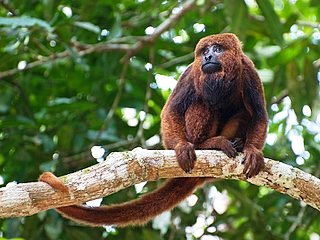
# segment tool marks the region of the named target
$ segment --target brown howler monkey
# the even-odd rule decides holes
[[[238,151],[244,151],[244,173],[248,178],[256,175],[264,166],[262,150],[266,136],[267,124],[267,116],[263,89],[262,84],[251,60],[242,52],[240,42],[236,36],[228,33],[209,36],[200,40],[196,47],[194,62],[186,69],[164,107],[161,116],[161,131],[165,148],[175,150],[177,159],[180,166],[185,172],[189,172],[193,169],[196,159],[195,149],[215,149],[222,150],[228,157],[235,157]],[[113,225],[122,226],[145,223],[159,214],[174,207],[209,178],[178,178],[169,180],[160,188],[135,200],[121,204],[101,207],[88,207],[81,205],[74,205],[56,209],[66,217],[82,223],[95,226],[102,225]],[[40,176],[40,181],[46,182],[59,191],[68,191],[62,182],[51,173],[45,173]]]

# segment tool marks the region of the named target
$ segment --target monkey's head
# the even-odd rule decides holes
[[[242,56],[241,44],[238,38],[234,34],[228,33],[224,33],[222,34],[212,35],[201,39],[198,43],[195,50],[195,57],[194,66],[196,69],[196,71],[202,75],[212,75],[213,73],[215,79],[224,79],[231,80],[234,74],[239,72],[241,68],[241,54]]]
[[[201,39],[197,45],[195,51],[195,59],[192,66],[194,77],[193,79],[196,92],[205,99],[206,103],[210,104],[212,109],[217,109],[227,107],[228,103],[234,102],[234,98],[240,97],[241,81],[241,74],[243,53],[241,49],[241,44],[238,38],[233,34],[225,33],[223,34],[212,35]]]

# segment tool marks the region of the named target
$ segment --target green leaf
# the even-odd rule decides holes
[[[269,59],[268,62],[271,66],[277,66],[282,64],[286,64],[291,61],[295,59],[296,57],[301,55],[305,49],[305,42],[301,41],[296,41],[283,49],[278,53],[274,56]]]
[[[243,0],[224,0],[225,6],[224,10],[231,28],[231,31],[236,34],[242,39],[244,38],[246,32],[245,31],[247,27],[248,11],[247,6],[244,2]]]
[[[310,6],[316,7],[319,6],[319,0],[311,0],[310,2]]]
[[[280,21],[279,17],[275,11],[269,0],[258,0],[256,1],[259,7],[263,14],[268,25],[267,26],[267,30],[269,30],[269,33],[273,36],[275,40],[278,44],[282,45],[283,41],[283,34],[282,25]]]
[[[301,100],[302,100],[301,91],[299,91],[300,87],[299,81],[297,81],[298,77],[298,67],[297,63],[293,61],[293,62],[288,63],[286,67],[287,84],[288,88],[290,97],[291,95],[292,103],[293,107],[298,118],[301,119],[301,111],[302,107]]]
[[[283,26],[284,29],[290,29],[291,26],[295,24],[296,24],[296,23],[298,19],[298,14],[294,13],[296,14],[291,14],[286,20]]]
[[[102,33],[101,32],[101,31],[100,27],[97,26],[89,22],[74,21],[76,22],[72,23],[76,26],[92,32],[98,34]]]
[[[58,139],[58,146],[60,150],[66,151],[71,148],[72,141],[74,136],[74,130],[72,126],[66,124],[59,129],[57,133]]]
[[[306,91],[305,92],[306,102],[304,102],[310,106],[314,105],[313,104],[313,101],[318,98],[317,97],[319,88],[319,84],[317,80],[317,75],[315,67],[312,63],[312,61],[310,58],[306,57],[304,61],[304,65],[303,74],[305,87]]]
[[[58,239],[62,232],[63,228],[63,223],[60,219],[60,221],[48,221],[45,226],[45,231],[50,238],[51,240]]]
[[[47,31],[52,32],[53,30],[53,28],[46,22],[40,19],[28,17],[12,17],[8,18],[0,17],[0,25],[3,25],[15,28],[16,27],[29,27],[36,26],[36,25],[46,29]]]
[[[112,39],[117,38],[121,36],[122,36],[122,32],[123,30],[121,26],[121,16],[120,14],[116,14],[115,17],[115,21],[110,32],[109,38]]]
[[[289,92],[289,96],[291,97],[292,105],[300,122],[303,118],[302,109],[304,105],[311,105],[314,98],[316,94],[315,90],[317,89],[315,75],[310,78],[310,74],[307,75],[308,79],[304,78],[306,77],[301,69],[298,64],[298,61],[293,61],[286,65],[287,84]],[[305,69],[306,72],[309,69]],[[312,68],[312,63],[311,66]]]

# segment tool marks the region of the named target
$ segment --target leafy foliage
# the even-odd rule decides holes
[[[160,113],[172,85],[193,58],[192,51],[200,37],[221,32],[234,32],[241,38],[245,51],[255,63],[264,83],[270,120],[268,137],[265,149],[265,156],[299,167],[319,178],[320,140],[319,70],[320,34],[319,24],[320,6],[316,0],[287,1],[279,0],[236,1],[230,0],[198,1],[167,29],[150,41],[143,41],[144,36],[152,36],[157,26],[166,21],[172,13],[178,13],[187,2],[164,1],[124,0],[118,2],[105,0],[91,1],[86,0],[72,1],[20,1],[0,1],[0,59],[0,179],[4,183],[33,181],[45,170],[53,171],[59,176],[96,163],[90,151],[94,145],[103,147],[99,157],[112,151],[129,150],[137,146],[160,149],[159,132]],[[31,217],[0,220],[0,239],[170,239],[320,239],[320,218],[318,212],[302,203],[268,189],[255,187],[243,182],[224,181],[213,186],[207,185],[173,211],[142,227],[120,229],[111,227],[101,228],[88,228],[63,219],[52,210]],[[104,199],[105,204],[116,203],[137,197],[138,193],[132,188]],[[142,192],[156,188],[157,183],[148,183]]]

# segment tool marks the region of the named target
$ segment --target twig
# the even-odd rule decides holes
[[[285,240],[289,240],[290,239],[290,235],[294,232],[299,225],[301,225],[302,220],[306,210],[306,206],[305,206],[303,207],[302,207],[298,214],[298,215],[295,219],[295,220],[289,229],[284,236],[284,238]]]
[[[315,60],[313,64],[315,67],[320,68],[320,57],[319,59]]]
[[[89,163],[89,159],[95,160],[94,159],[89,149],[85,150],[85,151],[77,153],[73,155],[63,156],[61,158],[63,164],[69,166],[70,168],[75,167],[76,167],[85,163]],[[126,147],[126,149],[132,149],[137,146],[139,141],[137,138],[135,138],[128,140],[124,140],[109,144],[104,145],[100,146],[105,149],[107,153],[113,150],[113,149],[117,149],[122,147]]]
[[[271,104],[280,104],[285,97],[289,96],[289,94],[288,90],[285,89],[285,91],[284,89],[276,99],[272,100]]]
[[[163,22],[156,28],[152,34],[145,37],[140,41],[137,42],[125,56],[121,61],[125,62],[126,61],[133,56],[141,49],[146,45],[144,44],[150,44],[154,42],[159,36],[177,22],[178,22],[180,18],[184,15],[194,6],[196,1],[194,0],[187,0],[181,7],[181,9],[177,12],[171,14],[168,19],[167,19]]]
[[[297,23],[298,25],[311,27],[312,28],[316,28],[316,29],[320,28],[320,23],[314,22],[305,21],[301,20],[298,20]]]
[[[147,113],[149,112],[149,100],[151,99],[152,93],[150,85],[152,80],[154,69],[154,53],[155,55],[154,48],[150,46],[149,61],[150,59],[151,69],[147,69],[148,73],[148,76],[146,86],[146,92],[145,97],[143,110],[145,114],[145,117],[141,120],[140,118],[140,122],[138,130],[136,136],[137,139],[140,140],[141,145],[145,148],[147,147],[145,143],[144,135],[143,134],[144,130],[144,126],[143,126],[145,122]]]
[[[94,45],[79,44],[78,48],[78,50],[76,44],[74,49],[79,56],[84,56],[96,52],[119,51],[123,51],[127,52],[125,56],[121,61],[124,63],[126,62],[140,50],[144,47],[146,43],[153,43],[162,33],[168,29],[173,25],[189,10],[190,10],[195,3],[195,0],[188,0],[182,5],[181,10],[177,13],[172,13],[170,17],[157,27],[152,35],[141,37],[136,37],[136,39],[141,39],[133,45],[127,44],[103,43],[94,44]],[[50,62],[54,62],[55,60],[70,57],[75,53],[71,51],[67,50],[62,52],[45,57],[43,57],[39,60],[29,63],[28,63],[24,69],[17,69],[17,68],[5,71],[0,74],[0,79],[12,76],[20,72],[28,70],[44,64]],[[79,51],[79,48],[84,48],[83,50],[81,49]]]
[[[120,76],[118,88],[119,88],[116,96],[108,113],[101,128],[100,129],[99,133],[98,133],[94,142],[93,145],[99,140],[103,132],[108,126],[108,124],[111,120],[117,108],[122,95],[123,90],[125,83],[128,66],[129,62],[126,62],[124,65]]]
[[[16,15],[15,9],[14,9],[10,6],[9,1],[4,0],[0,0],[0,5],[4,7],[7,11],[11,13],[12,16],[16,16],[17,14]]]
[[[313,28],[320,28],[320,23],[316,22],[312,22],[303,20],[297,20],[296,23],[297,24],[301,26],[305,26]],[[250,15],[249,18],[251,18],[260,22],[261,22],[265,21],[265,17],[261,15]],[[285,24],[286,23],[286,19],[282,19],[279,21],[283,24]]]
[[[99,131],[94,142],[91,147],[99,140],[103,132],[108,126],[108,124],[112,118],[117,107],[122,94],[122,92],[125,82],[125,77],[128,67],[126,63],[123,68],[119,82],[119,88],[118,92],[110,109],[104,121],[104,122]],[[104,149],[108,150],[117,148],[140,142],[144,148],[145,146],[145,142],[143,138],[143,130],[144,132],[143,126],[145,119],[139,121],[140,122],[136,136],[130,140],[126,140],[106,145],[102,146]],[[154,65],[154,50],[151,46],[150,55],[150,62],[152,66],[152,69],[148,70],[148,75],[146,87],[146,92],[144,104],[144,111],[147,115],[148,109],[148,102],[151,98],[151,92],[150,83],[151,83]],[[77,154],[73,156],[69,156],[63,157],[63,161],[65,164],[69,164],[75,161],[79,164],[79,159],[83,159],[90,158],[91,156],[90,152],[87,150]]]
[[[62,52],[58,53],[45,57],[39,57],[39,60],[33,61],[35,62],[28,63],[24,69],[20,69],[16,68],[2,72],[0,72],[0,79],[1,79],[12,76],[20,72],[22,72],[42,65],[51,62],[73,56],[74,52],[67,50]],[[103,44],[99,43],[86,48],[77,52],[78,56],[83,56],[96,52],[117,51],[127,51],[129,50],[131,46],[127,44],[111,44],[105,43]]]
[[[168,68],[172,66],[174,66],[182,62],[185,62],[189,60],[194,58],[194,53],[192,52],[190,53],[180,57],[175,58],[171,60],[160,65],[161,68]]]

